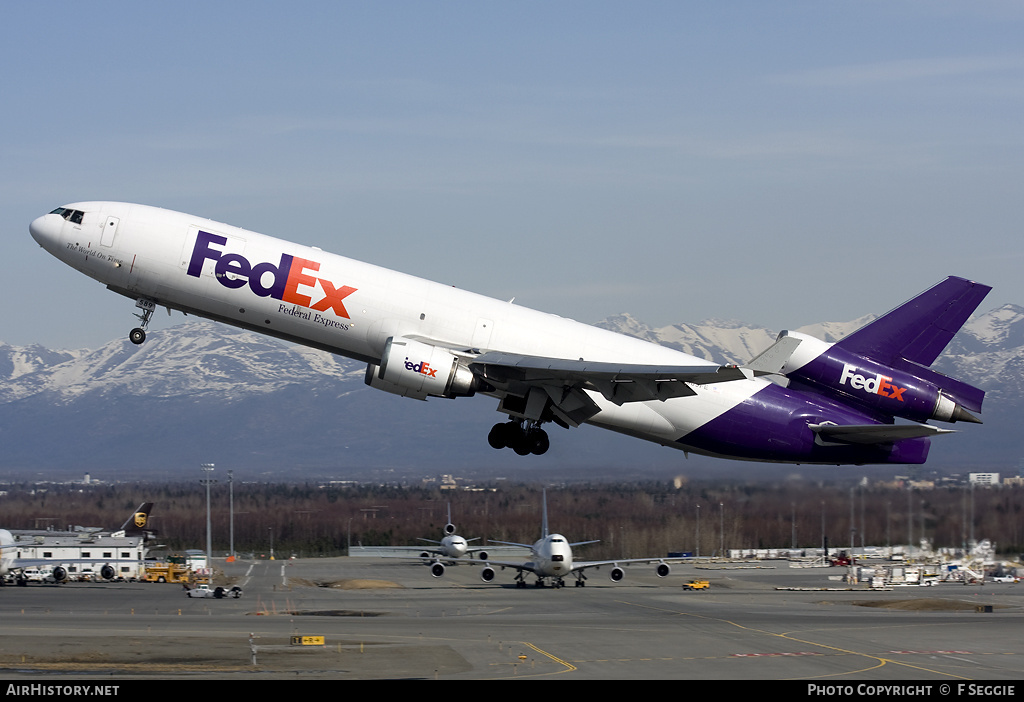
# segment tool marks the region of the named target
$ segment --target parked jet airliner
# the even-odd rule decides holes
[[[524,455],[545,453],[550,441],[544,423],[570,428],[586,423],[690,452],[743,460],[827,464],[924,463],[931,436],[950,432],[926,422],[977,422],[985,392],[928,368],[991,288],[952,276],[838,342],[828,343],[797,332],[783,331],[775,344],[745,366],[720,366],[665,347],[199,217],[143,205],[112,202],[80,202],[60,207],[30,223],[32,237],[53,256],[136,302],[141,324],[129,333],[132,343],[144,343],[148,321],[158,305],[212,319],[367,362],[365,383],[380,390],[417,399],[490,395],[510,421],[495,424],[488,436],[489,444]]]
[[[468,539],[456,533],[456,528],[452,521],[450,503],[448,503],[447,522],[444,528],[444,537],[439,541],[421,537],[417,540],[436,545],[433,547],[427,547],[419,554],[423,558],[431,558],[436,561],[441,558],[450,559],[457,559],[467,555],[474,556],[483,559],[487,559],[486,547],[470,547],[469,542],[478,540],[479,537]]]
[[[517,588],[526,587],[526,573],[536,576],[535,587],[543,587],[548,578],[556,588],[564,587],[564,579],[570,576],[575,577],[575,587],[584,587],[587,581],[584,570],[608,567],[610,579],[614,582],[620,582],[624,577],[623,565],[642,563],[657,563],[655,573],[660,577],[666,577],[671,571],[668,561],[685,561],[689,558],[647,558],[600,561],[574,561],[572,547],[595,543],[597,540],[569,543],[563,535],[549,532],[545,489],[542,493],[542,522],[541,537],[532,544],[497,541],[492,542],[529,549],[531,561],[503,561],[487,560],[485,555],[470,562],[484,565],[480,575],[482,582],[492,582],[496,574],[494,567],[515,569],[517,573],[515,580]],[[445,574],[445,567],[439,561],[431,565],[431,576],[439,578]]]

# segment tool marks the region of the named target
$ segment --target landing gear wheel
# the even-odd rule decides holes
[[[129,339],[133,344],[138,345],[142,344],[146,338],[146,332],[141,328],[133,328],[129,334]]]
[[[522,423],[513,420],[508,422],[495,424],[490,431],[487,438],[489,445],[494,449],[511,448],[519,455],[523,456],[531,454],[540,455],[545,454],[551,445],[547,433],[539,427],[539,423],[530,423],[524,427]]]
[[[493,426],[488,435],[488,442],[491,447],[497,449],[502,449],[510,446],[516,435],[519,431],[518,425],[513,422],[497,423]]]
[[[536,455],[543,455],[549,449],[550,443],[547,433],[543,430],[538,428],[534,428],[525,436],[531,452]]]

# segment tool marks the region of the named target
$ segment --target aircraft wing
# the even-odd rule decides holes
[[[599,569],[602,567],[613,567],[626,565],[643,564],[663,564],[685,562],[691,562],[693,558],[681,557],[674,558],[658,557],[650,557],[648,558],[624,559],[601,561],[574,561],[572,571],[575,572],[590,569]]]
[[[456,559],[446,555],[442,549],[425,546],[353,546],[348,549],[350,557],[396,558],[424,560],[419,554],[426,553],[430,554],[426,560],[437,559],[452,561],[467,562],[471,553],[481,551],[485,551],[489,553],[505,553],[509,555],[515,555],[529,552],[529,547],[516,545],[510,546],[495,546],[477,546],[467,550],[467,556]],[[487,561],[479,561],[483,564]]]
[[[619,405],[628,402],[659,400],[696,395],[690,384],[702,385],[750,378],[763,372],[738,367],[707,364],[688,366],[668,366],[588,361],[535,356],[489,351],[470,360],[470,368],[490,384],[507,389],[515,394],[526,395],[529,387],[541,387],[547,392],[556,408],[561,409],[569,423],[577,425],[597,413],[598,408],[583,390],[598,391],[609,401]]]
[[[953,430],[945,429],[926,424],[880,424],[858,425],[839,425],[823,423],[809,425],[810,429],[816,433],[822,440],[845,443],[866,444],[887,443],[904,439],[927,437],[956,432]]]
[[[492,559],[482,560],[484,559],[468,559],[467,563],[471,565],[478,565],[489,566],[495,568],[500,568],[503,570],[507,568],[519,571],[525,571],[537,574],[537,565],[532,561],[504,561]]]

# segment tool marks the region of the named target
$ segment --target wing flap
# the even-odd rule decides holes
[[[701,385],[745,379],[761,373],[732,366],[721,366],[710,364],[687,366],[664,366],[564,359],[495,352],[487,352],[472,360],[470,367],[488,381],[503,384],[519,382],[530,386],[565,387],[580,389],[591,389],[601,393],[606,399],[620,405],[626,402],[662,400],[696,394],[689,384]]]

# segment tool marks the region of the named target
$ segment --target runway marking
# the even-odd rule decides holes
[[[677,615],[725,623],[743,630],[817,647],[843,654],[852,655],[874,660],[877,663],[861,669],[848,671],[844,673],[831,673],[818,676],[805,676],[793,679],[816,679],[820,677],[826,677],[831,678],[857,674],[884,667],[890,664],[907,668],[917,671],[929,672],[938,675],[960,679],[969,679],[968,677],[892,659],[881,655],[851,650],[818,642],[796,637],[788,633],[778,633],[746,626],[727,619],[629,602],[619,601],[620,603],[640,608],[672,613]]]
[[[525,675],[516,675],[517,678],[532,677],[544,677],[576,671],[576,666],[550,653],[539,648],[534,644],[523,641],[517,642],[532,649],[538,653],[565,667],[566,669],[552,672],[540,673]]]

